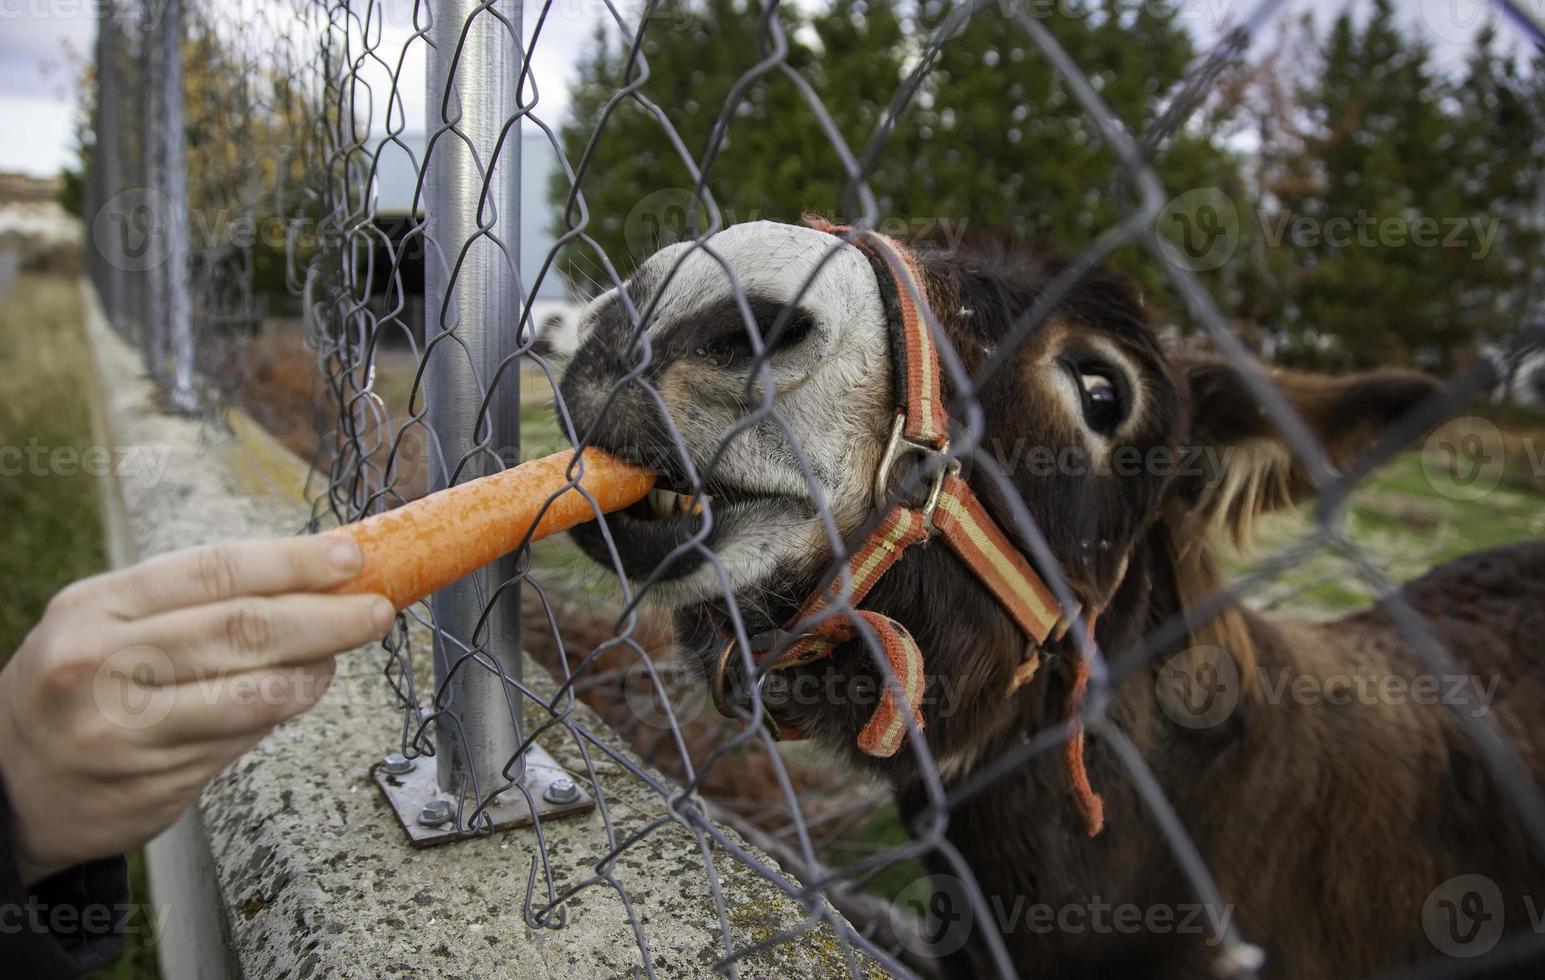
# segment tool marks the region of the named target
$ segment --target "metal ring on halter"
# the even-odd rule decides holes
[[[749,704],[744,711],[729,703],[727,689],[728,685],[727,678],[728,668],[736,647],[736,640],[730,639],[717,659],[710,686],[713,702],[720,715],[729,718],[746,718],[750,716]],[[775,741],[783,738],[783,727],[776,722],[762,697],[766,683],[773,673],[769,669],[758,677],[755,686],[756,699],[762,701],[763,723]],[[770,637],[775,641],[784,635],[782,630],[754,636],[753,641]]]
[[[907,438],[904,434],[906,416],[904,412],[897,412],[875,478],[873,490],[873,503],[877,512],[884,512],[890,500],[890,479],[895,465],[903,456],[914,455],[941,460],[932,476],[922,513],[925,528],[931,535],[934,531],[933,516],[942,495],[943,484],[947,476],[956,475],[961,471],[961,461],[949,457],[947,441],[939,448]]]

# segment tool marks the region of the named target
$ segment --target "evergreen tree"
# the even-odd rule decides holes
[[[707,164],[706,184],[724,224],[761,218],[797,220],[802,207],[821,204],[813,199],[841,168],[796,88],[777,69],[755,71],[776,43],[772,31],[762,26],[760,6],[748,0],[704,0],[671,5],[642,26],[638,58],[631,57],[628,43],[598,30],[592,55],[581,64],[569,121],[560,134],[565,156],[577,166],[587,151],[591,158],[578,183],[590,216],[583,232],[594,239],[622,276],[659,246],[685,236],[689,220],[701,230],[713,217],[693,204],[694,168]],[[565,251],[562,271],[572,279],[603,287],[611,284],[599,257],[587,246],[574,244]],[[778,12],[790,69],[809,74],[813,56],[800,38],[805,22],[789,7]],[[572,188],[562,172],[553,178],[551,198],[565,206]],[[556,230],[561,234],[581,220],[577,208],[564,210]],[[618,96],[627,86],[636,86],[636,94]]]
[[[991,4],[945,41],[937,62],[884,145],[867,180],[879,203],[882,227],[957,232],[963,228],[1004,232],[1072,254],[1121,218],[1126,201],[1117,197],[1115,156],[1029,37]],[[851,218],[854,206],[842,198],[848,181],[837,154],[793,83],[774,71],[747,89],[707,182],[728,220],[793,219],[806,210]],[[835,0],[808,18],[783,9],[788,66],[806,80],[853,152],[861,154],[908,69],[955,4],[930,0],[903,17],[890,3]],[[1114,112],[1137,133],[1152,124],[1181,80],[1195,53],[1168,0],[1131,5],[1118,0],[1075,0],[1044,21],[1091,77]],[[669,114],[694,156],[700,156],[712,133],[709,123],[737,79],[769,51],[769,38],[757,30],[758,6],[735,0],[711,0],[674,10],[677,31],[644,30],[650,76],[639,91]],[[663,188],[690,188],[692,182],[666,143],[664,129],[637,106],[624,101],[606,122],[582,185],[592,217],[586,230],[611,257],[643,258],[625,226],[641,200]],[[627,54],[614,39],[598,35],[593,55],[583,65],[563,143],[570,160],[577,160],[609,100],[627,79]],[[1236,165],[1207,131],[1185,126],[1165,143],[1155,162],[1167,186],[1177,189],[1225,185],[1242,196]],[[1162,271],[1133,246],[1118,258],[1156,297],[1167,288]],[[569,273],[602,284],[595,256],[571,247]],[[552,188],[557,199],[567,197],[568,181],[559,179]]]
[[[1460,135],[1456,195],[1464,212],[1486,222],[1496,235],[1483,255],[1463,269],[1454,286],[1464,313],[1482,339],[1516,348],[1504,361],[1504,395],[1513,396],[1518,369],[1545,324],[1545,158],[1545,55],[1536,55],[1532,69],[1515,58],[1497,54],[1495,31],[1489,28],[1480,35],[1455,99]],[[1532,328],[1531,344],[1516,344],[1521,332]]]
[[[1238,253],[1223,267],[1198,269],[1227,315],[1274,357],[1326,368],[1400,363],[1440,369],[1540,318],[1545,300],[1545,70],[1497,52],[1492,34],[1483,34],[1462,79],[1437,70],[1426,44],[1399,25],[1392,0],[1376,0],[1362,21],[1344,14],[1322,36],[1308,17],[1285,24],[1274,51],[1227,66],[1206,99],[1177,130],[1154,142],[1152,163],[1170,194],[1215,188],[1237,220]],[[914,4],[845,0],[778,11],[787,53],[781,64],[736,87],[775,47],[758,0],[687,0],[643,28],[647,79],[619,39],[598,33],[561,136],[568,159],[576,163],[608,110],[581,185],[590,211],[586,230],[624,273],[655,248],[684,234],[693,178],[655,113],[668,115],[692,161],[709,161],[707,182],[726,223],[763,218],[793,220],[809,209],[842,219],[854,216],[847,172],[792,74],[804,81],[848,146],[861,158],[896,91],[960,0],[919,0]],[[884,229],[997,231],[1073,255],[1124,217],[1131,193],[1096,127],[1003,2],[978,9],[948,39],[866,175]],[[1060,0],[1053,15],[1029,5],[1129,130],[1144,134],[1170,105],[1197,54],[1170,0]],[[1136,277],[1161,319],[1184,325],[1165,270],[1134,243],[1115,254],[1114,263]],[[609,284],[590,248],[570,244],[565,272],[576,279]],[[732,90],[739,93],[717,154],[707,153]],[[571,188],[562,176],[553,182],[554,199],[565,201]],[[633,81],[642,99],[615,95]]]
[[[1303,149],[1316,180],[1279,219],[1279,228],[1290,230],[1283,244],[1300,252],[1294,302],[1296,339],[1310,341],[1296,352],[1301,359],[1338,366],[1417,363],[1436,369],[1473,336],[1474,324],[1465,314],[1451,285],[1475,263],[1471,248],[1444,248],[1436,243],[1453,221],[1465,218],[1454,177],[1459,167],[1457,121],[1444,108],[1453,86],[1434,71],[1426,44],[1407,35],[1397,22],[1391,0],[1376,0],[1366,23],[1359,27],[1348,13],[1337,17],[1323,45],[1318,77],[1303,95],[1313,130]],[[1317,342],[1326,335],[1336,338],[1332,347]]]

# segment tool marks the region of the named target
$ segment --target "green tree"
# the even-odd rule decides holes
[[[796,219],[802,207],[813,206],[818,181],[838,169],[838,158],[819,133],[797,90],[776,69],[756,70],[776,40],[761,24],[758,6],[741,0],[706,0],[671,5],[641,26],[638,58],[634,58],[627,42],[598,30],[591,54],[582,62],[572,96],[572,121],[562,128],[561,143],[565,156],[576,165],[589,152],[579,186],[590,214],[585,229],[623,274],[658,247],[684,235],[695,166],[708,165],[706,185],[726,224],[758,218]],[[790,68],[810,72],[812,53],[797,37],[806,24],[798,13],[787,8],[778,13]],[[588,246],[574,245],[563,255],[563,271],[572,279],[607,285],[601,260]],[[580,220],[578,210],[566,207],[571,188],[565,174],[554,176],[550,194],[562,210],[557,230],[561,235]],[[705,227],[710,215],[697,214],[696,226]],[[636,85],[636,93],[616,98],[629,85]]]
[[[999,5],[989,5],[946,39],[937,61],[890,135],[867,178],[887,228],[999,231],[1072,253],[1119,220],[1126,202],[1117,188],[1115,157],[1040,51]],[[806,210],[851,218],[854,208],[843,196],[849,180],[817,117],[793,81],[776,68],[745,89],[707,182],[728,221],[770,218],[790,221]],[[956,5],[929,1],[903,14],[892,3],[834,0],[811,15],[783,9],[788,68],[806,81],[846,143],[860,155],[914,60]],[[758,28],[759,6],[742,0],[708,0],[679,6],[643,29],[649,75],[638,91],[668,115],[694,159],[701,159],[731,86],[771,50],[771,38]],[[1132,5],[1116,0],[1074,0],[1043,21],[1091,77],[1115,113],[1137,133],[1157,119],[1195,53],[1168,0]],[[639,260],[660,242],[654,232],[671,224],[652,210],[678,204],[691,181],[661,124],[631,98],[616,105],[591,147],[591,163],[580,184],[591,214],[586,230],[613,259]],[[579,160],[611,99],[631,79],[626,46],[600,33],[582,66],[562,144],[570,161]],[[1168,187],[1224,186],[1243,196],[1236,163],[1220,146],[1211,127],[1192,124],[1164,141],[1154,161]],[[1133,247],[1118,258],[1154,296],[1166,295],[1162,271]],[[566,257],[569,277],[604,284],[597,260],[585,247],[571,247]],[[555,201],[567,200],[569,181],[559,176],[551,187]]]
[[[1545,55],[1536,54],[1532,66],[1496,50],[1496,33],[1488,27],[1478,38],[1463,81],[1454,95],[1459,134],[1456,196],[1463,211],[1484,220],[1495,236],[1480,258],[1461,269],[1454,285],[1458,301],[1480,338],[1514,347],[1513,355],[1504,360],[1505,396],[1512,398],[1521,362],[1532,346],[1515,343],[1521,331],[1534,330],[1530,337],[1536,347],[1545,312],[1545,146]]]
[[[1300,148],[1313,179],[1282,199],[1282,209],[1270,219],[1282,246],[1296,252],[1290,289],[1292,318],[1286,325],[1291,358],[1332,366],[1418,363],[1433,368],[1447,367],[1453,352],[1466,348],[1476,329],[1452,284],[1474,271],[1479,244],[1447,249],[1434,243],[1453,222],[1468,217],[1461,200],[1459,137],[1455,115],[1445,108],[1454,84],[1434,70],[1428,46],[1400,28],[1391,0],[1376,0],[1365,24],[1359,26],[1348,13],[1336,18],[1321,47],[1315,76],[1301,94],[1309,129]]]

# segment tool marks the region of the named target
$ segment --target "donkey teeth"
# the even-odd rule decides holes
[[[696,495],[690,496],[667,490],[656,489],[650,491],[647,497],[649,511],[653,517],[662,519],[688,514],[701,514],[703,510],[703,499],[707,495]]]

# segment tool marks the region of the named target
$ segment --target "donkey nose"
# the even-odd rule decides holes
[[[791,316],[780,318],[770,325],[761,338],[768,358],[786,359],[795,352],[806,346],[813,336],[816,330],[814,317],[806,313],[797,313]]]
[[[814,330],[814,319],[807,314],[766,318],[749,329],[742,323],[735,323],[708,337],[699,339],[693,352],[695,356],[718,368],[737,371],[752,369],[757,363],[757,348],[761,349],[761,359],[776,368],[802,359],[798,353],[809,341]]]

